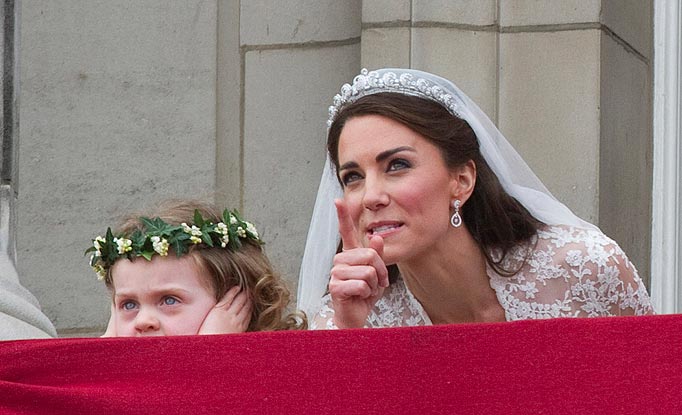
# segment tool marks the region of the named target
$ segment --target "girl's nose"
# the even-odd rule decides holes
[[[147,333],[151,332],[158,331],[160,327],[160,323],[158,319],[153,312],[146,308],[142,308],[136,316],[135,321],[135,328],[138,333]]]

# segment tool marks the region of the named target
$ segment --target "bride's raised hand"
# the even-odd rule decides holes
[[[334,257],[333,265],[330,275],[329,289],[334,310],[334,322],[338,328],[358,328],[363,327],[370,312],[388,284],[388,274],[386,266],[382,258],[384,245],[383,240],[380,236],[374,236],[370,238],[368,248],[363,247],[359,242],[357,233],[347,208],[343,200],[337,199],[335,203],[339,222],[339,230],[342,241],[343,250]]]

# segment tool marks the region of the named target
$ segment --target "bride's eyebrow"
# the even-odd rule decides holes
[[[409,146],[401,146],[396,148],[387,150],[380,153],[376,156],[375,161],[379,162],[383,161],[388,158],[394,154],[404,151],[407,151],[416,152],[416,151],[413,147]]]
[[[341,171],[347,169],[357,168],[359,167],[357,163],[353,161],[351,161],[346,163],[345,163],[339,167],[338,171],[340,172]]]
[[[376,156],[375,159],[377,162],[381,162],[385,160],[391,156],[397,153],[404,151],[417,152],[414,148],[410,146],[401,146],[399,147],[383,151]],[[353,161],[348,161],[350,162],[345,163],[339,167],[338,171],[341,171],[347,169],[355,168],[359,167],[357,163]]]

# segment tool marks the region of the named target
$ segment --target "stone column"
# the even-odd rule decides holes
[[[651,44],[652,40],[651,1],[579,0],[512,0],[408,1],[364,0],[363,7],[362,64],[370,69],[387,66],[411,67],[436,73],[454,81],[489,115],[553,194],[584,219],[597,224],[621,245],[641,270],[648,270],[650,253],[651,187]]]
[[[256,2],[241,2],[240,23],[241,92],[242,98],[239,151],[225,155],[223,162],[241,166],[239,186],[243,211],[259,226],[269,257],[290,283],[292,291],[296,292],[299,270],[309,222],[324,161],[327,111],[333,96],[359,69],[360,1],[304,0],[286,2],[286,8],[281,1],[269,0]],[[220,109],[229,113],[228,107]]]

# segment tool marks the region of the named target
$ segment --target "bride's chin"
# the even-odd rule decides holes
[[[383,259],[386,266],[393,265],[397,265],[398,262],[400,262],[400,256],[390,248],[385,246],[384,250],[384,254],[382,258]]]

